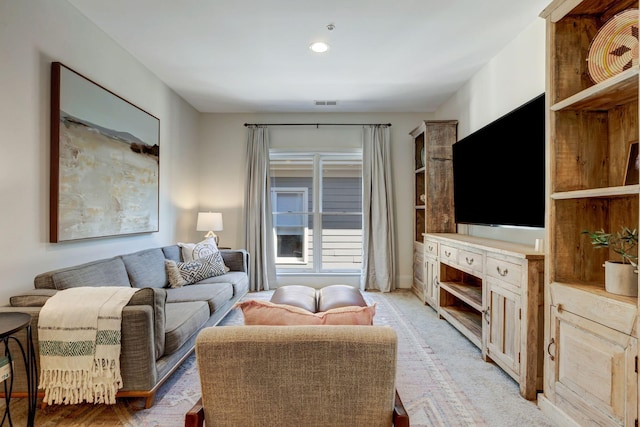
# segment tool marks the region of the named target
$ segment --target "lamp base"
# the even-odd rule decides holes
[[[205,239],[210,238],[214,238],[216,245],[218,245],[219,239],[219,238],[213,231],[209,231],[205,236]]]

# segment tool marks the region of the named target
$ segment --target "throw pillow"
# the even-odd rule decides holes
[[[219,276],[225,274],[228,270],[224,262],[221,254],[219,251],[215,251],[214,253],[206,258],[211,260],[213,272],[212,276]]]
[[[191,261],[187,262],[177,262],[170,260],[165,260],[165,264],[170,288],[176,288],[191,284],[210,277],[225,274],[224,264],[220,253],[217,252],[209,256]]]
[[[188,262],[211,255],[219,250],[218,249],[214,238],[209,238],[197,243],[184,243],[178,242],[177,244],[181,247],[182,257],[184,262]]]
[[[245,325],[270,325],[274,326],[291,325],[372,325],[376,304],[362,307],[358,306],[354,306],[342,307],[328,310],[324,312],[313,313],[298,307],[282,304],[276,304],[268,301],[248,300],[234,304],[234,308],[239,308],[243,311]]]
[[[178,242],[177,245],[181,248],[181,252],[182,258],[184,262],[188,262],[193,260],[193,255],[192,257],[193,250],[196,244],[197,243],[188,243]]]
[[[219,252],[215,239],[209,238],[197,243],[193,249],[192,254],[194,260],[197,259],[206,257],[214,254]]]

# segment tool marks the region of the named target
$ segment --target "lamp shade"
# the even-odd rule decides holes
[[[199,212],[198,214],[196,228],[197,231],[223,231],[223,223],[222,214],[218,212]]]

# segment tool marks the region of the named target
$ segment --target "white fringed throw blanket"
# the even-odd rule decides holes
[[[39,388],[45,390],[44,402],[48,404],[75,404],[85,402],[115,404],[116,391],[122,387],[119,358],[120,354],[122,309],[138,289],[133,287],[80,287],[67,289],[59,292],[47,300],[40,312],[38,326],[41,371]]]

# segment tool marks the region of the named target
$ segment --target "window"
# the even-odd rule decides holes
[[[276,263],[307,263],[307,220],[308,188],[301,188],[272,187],[271,192],[272,196],[273,220],[275,239],[275,249]]]
[[[311,273],[360,272],[362,257],[362,153],[339,154],[315,153],[272,153],[270,157],[271,189],[274,241],[277,273]]]

